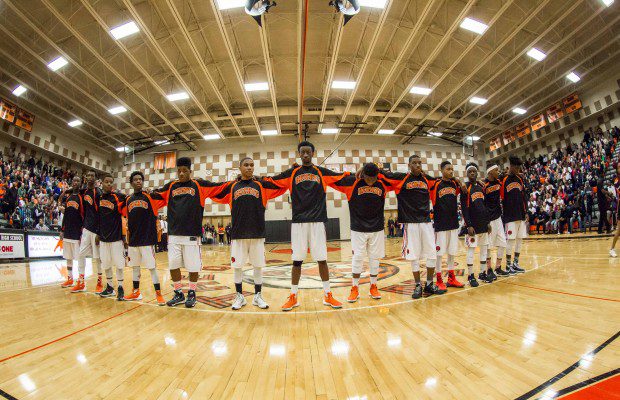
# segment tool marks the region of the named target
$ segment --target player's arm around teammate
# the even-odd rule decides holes
[[[182,157],[177,160],[177,180],[169,182],[162,188],[156,190],[162,197],[167,205],[168,229],[168,256],[170,273],[174,286],[174,297],[166,303],[171,307],[184,303],[186,308],[193,308],[196,303],[196,292],[199,273],[202,268],[200,246],[202,230],[202,221],[206,199],[214,196],[224,187],[225,183],[215,183],[202,179],[192,179],[192,161],[186,157]],[[181,266],[189,272],[189,288],[186,299],[182,291],[182,281]]]
[[[243,268],[249,261],[253,268],[253,277],[255,293],[252,304],[262,309],[269,307],[262,295],[262,270],[266,263],[265,258],[265,212],[268,200],[278,197],[286,192],[287,188],[280,188],[268,180],[258,180],[254,178],[254,160],[250,157],[241,158],[239,169],[241,174],[240,179],[226,183],[220,193],[212,198],[214,202],[228,204],[231,209],[232,227],[230,233],[232,240],[230,249],[236,294],[232,309],[236,311],[247,304],[242,288]]]
[[[142,300],[142,295],[140,291],[140,267],[149,269],[154,287],[157,304],[161,306],[165,304],[156,267],[155,252],[155,247],[158,238],[156,225],[158,212],[165,204],[165,200],[161,194],[156,192],[150,194],[144,191],[144,174],[139,171],[134,171],[130,176],[130,183],[134,192],[127,197],[123,205],[123,213],[127,218],[128,265],[132,267],[133,288],[131,293],[123,298],[128,301],[135,301]]]

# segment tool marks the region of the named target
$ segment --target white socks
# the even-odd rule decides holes
[[[291,285],[291,293],[296,295],[298,292],[298,285]]]
[[[329,280],[327,281],[322,281],[322,284],[324,292],[327,295],[330,291],[330,282]]]

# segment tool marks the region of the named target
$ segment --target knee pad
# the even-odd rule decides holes
[[[379,267],[379,263],[380,265],[379,259],[370,259],[369,262],[370,275],[374,276],[378,275]]]
[[[467,250],[466,261],[467,265],[473,265],[474,259],[474,254],[475,248],[471,247],[470,246]],[[482,260],[482,256],[481,254],[481,258]]]

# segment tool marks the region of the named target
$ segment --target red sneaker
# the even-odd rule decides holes
[[[97,280],[96,288],[94,293],[97,294],[98,294],[102,293],[104,289],[102,283],[102,279],[100,275]]]
[[[85,292],[86,290],[84,281],[80,281],[78,280],[74,287],[71,289],[71,293],[74,293]]]
[[[465,285],[457,280],[453,270],[450,270],[449,273],[447,282],[447,286],[450,287],[463,288],[464,286]]]
[[[61,287],[64,288],[68,288],[73,286],[74,284],[73,278],[67,278],[67,280],[61,284]]]
[[[443,281],[442,274],[440,273],[436,273],[436,284],[439,289],[445,292],[447,290],[446,286]]]

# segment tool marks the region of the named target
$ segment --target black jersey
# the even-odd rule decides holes
[[[386,182],[395,188],[397,194],[398,204],[398,223],[426,223],[431,222],[430,213],[430,189],[435,183],[436,179],[424,174],[421,174],[416,176],[410,173],[405,174],[397,172],[382,172],[379,176],[385,178]]]
[[[159,209],[166,205],[163,196],[159,193],[149,193],[142,191],[134,194],[127,197],[123,205],[123,214],[127,217],[128,245],[134,247],[155,245],[158,243],[157,226],[157,217]]]
[[[84,220],[83,227],[93,233],[98,234],[99,232],[99,217],[98,213],[99,207],[99,202],[101,197],[102,191],[100,188],[94,188],[92,189],[83,189],[81,192],[83,200],[84,210]]]
[[[167,214],[169,231],[168,236],[181,236],[200,237],[202,234],[202,221],[206,199],[214,196],[222,189],[223,184],[219,183],[215,183],[202,179],[192,179],[185,182],[181,182],[177,180],[167,183],[164,187],[156,190],[165,199],[167,206]]]
[[[489,213],[489,217],[491,221],[501,218],[502,214],[502,210],[501,197],[500,193],[501,191],[501,184],[500,180],[491,181],[487,179],[484,182],[483,188],[485,203]]]
[[[125,194],[114,192],[102,194],[99,203],[99,237],[102,242],[115,242],[122,239],[122,220],[123,204],[126,198]]]
[[[485,202],[484,187],[483,185],[477,182],[468,182],[466,186],[467,192],[461,194],[461,208],[465,226],[473,228],[476,234],[488,232],[488,226],[491,220],[489,216],[490,215]]]
[[[286,192],[287,188],[280,188],[268,180],[240,180],[226,183],[220,193],[212,198],[212,201],[224,204],[229,204],[231,209],[232,221],[231,235],[231,240],[244,239],[265,238],[265,212],[268,200],[275,198]]]
[[[74,193],[66,193],[64,197],[61,201],[65,208],[61,229],[65,239],[76,240],[80,240],[82,232],[84,215],[84,208],[82,196],[78,193]]]
[[[522,178],[517,175],[507,175],[502,181],[500,194],[502,199],[504,224],[515,221],[524,221],[526,217],[527,203],[525,192],[525,186]]]
[[[364,179],[356,179],[355,176],[346,176],[334,185],[334,189],[346,194],[349,204],[350,222],[351,230],[358,232],[374,232],[383,231],[385,222],[384,217],[384,210],[386,193],[395,189],[385,180],[380,178],[372,185],[368,185]]]
[[[327,186],[333,187],[335,183],[344,177],[349,175],[348,171],[344,173],[340,173],[318,166],[313,165],[309,166],[302,166],[289,169],[271,178],[265,178],[280,188],[289,190],[291,194],[292,208],[292,223],[317,222],[327,222],[326,191]]]
[[[431,199],[433,204],[434,226],[436,232],[458,229],[459,225],[458,218],[458,196],[460,193],[460,186],[453,180],[446,180],[440,179],[435,182],[431,189]]]

